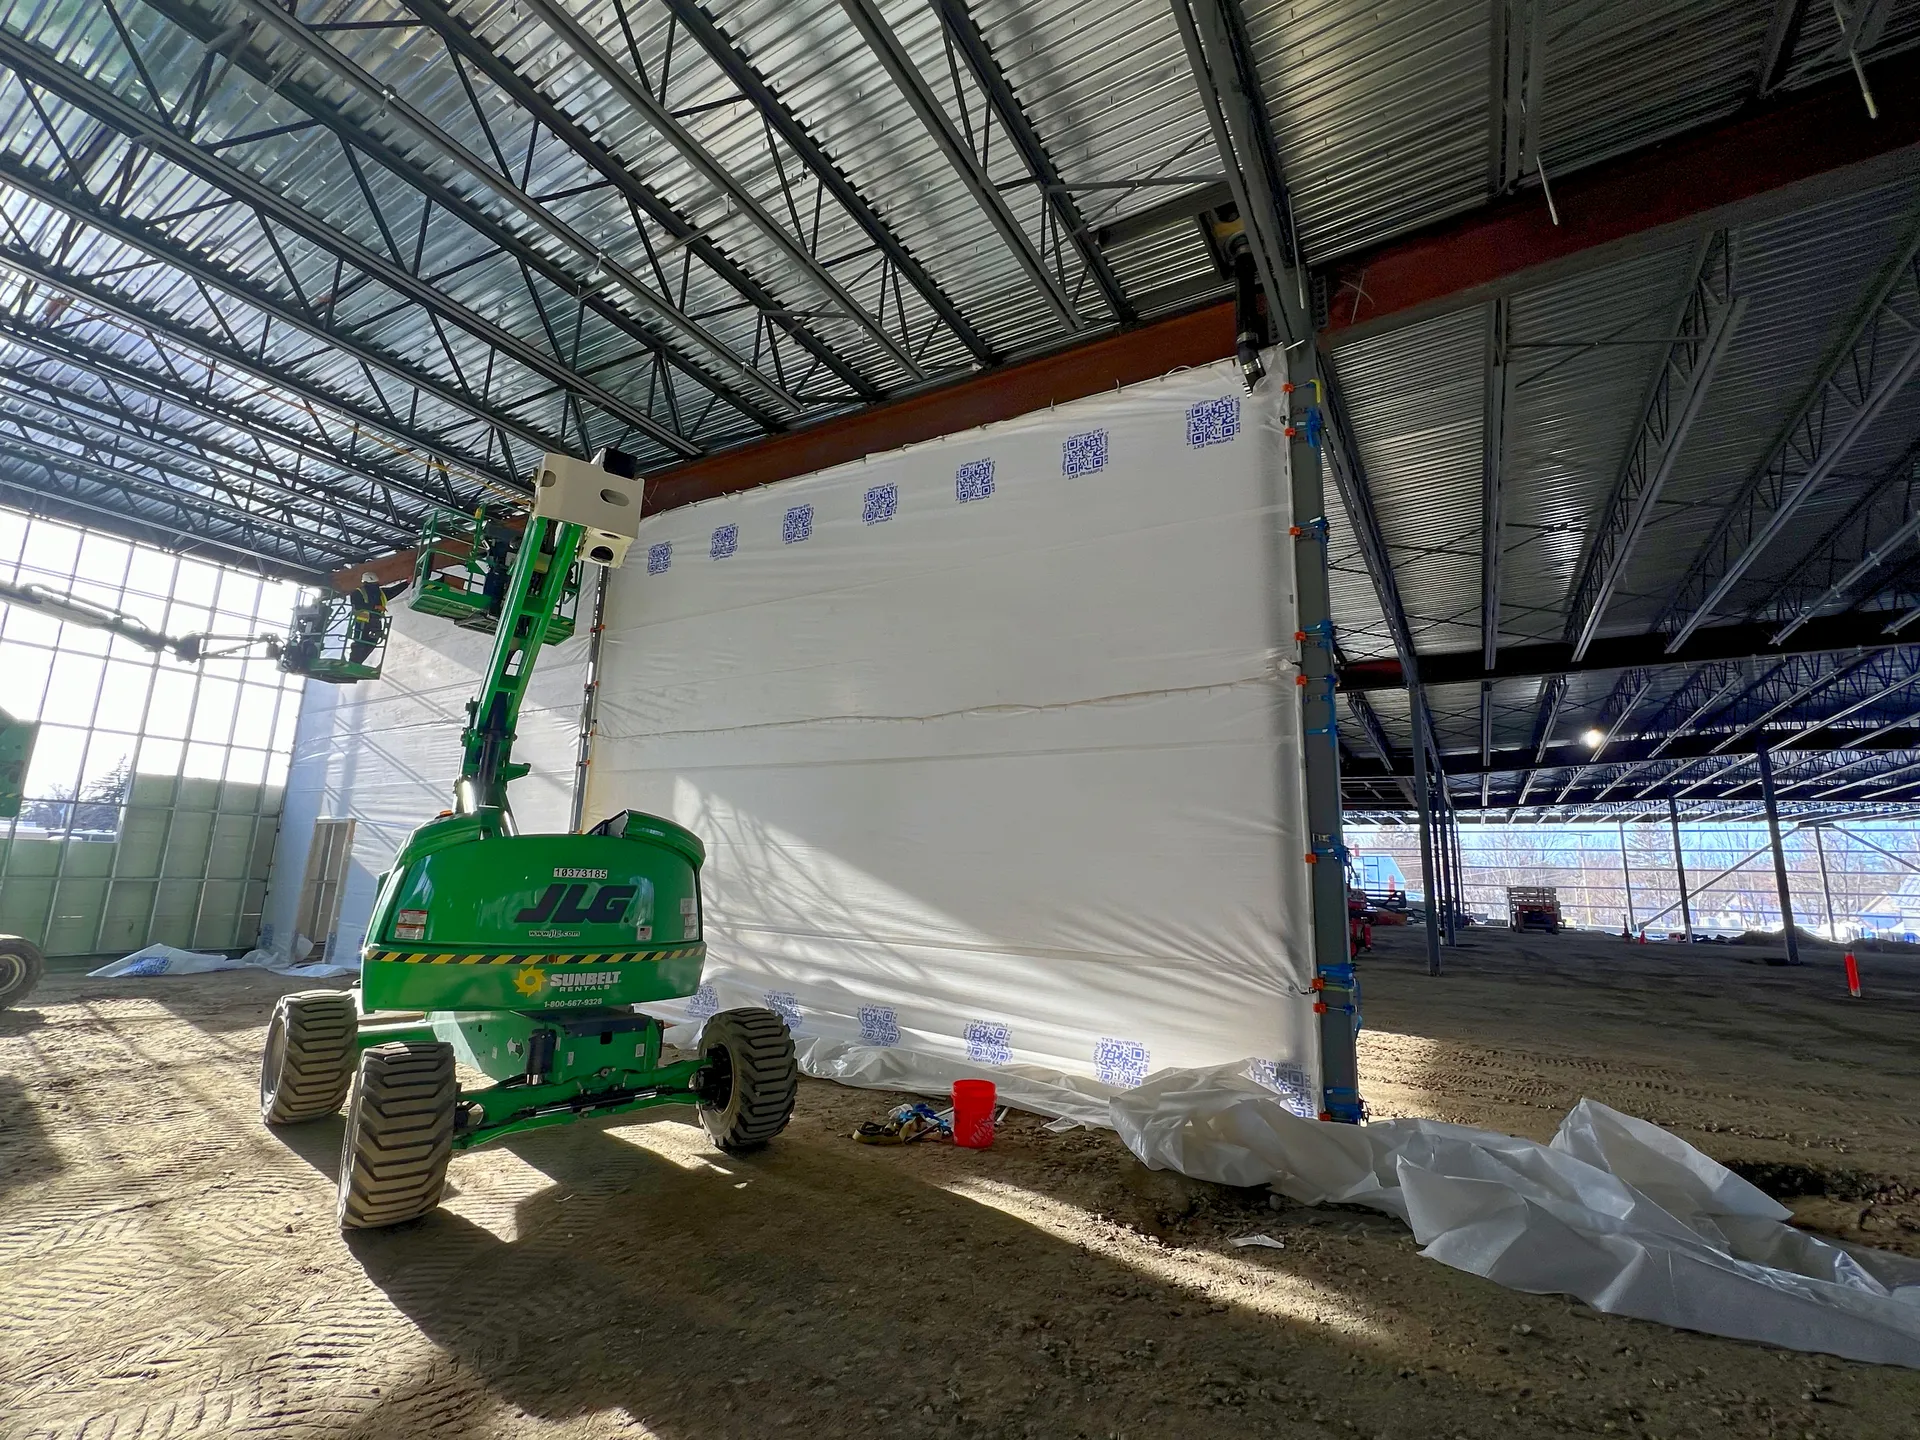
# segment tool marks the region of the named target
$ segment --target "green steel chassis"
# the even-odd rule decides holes
[[[365,1015],[354,1036],[359,1051],[387,1042],[452,1045],[457,1063],[485,1073],[494,1084],[459,1090],[452,1147],[461,1152],[515,1135],[587,1118],[608,1119],[659,1106],[698,1104],[709,1065],[704,1056],[663,1062],[663,1027],[657,1019],[623,1010],[596,1009],[549,1012],[490,1011],[430,1013],[421,1018],[387,1018],[378,1013]],[[537,1081],[529,1078],[526,1059],[551,1043],[551,1066]]]

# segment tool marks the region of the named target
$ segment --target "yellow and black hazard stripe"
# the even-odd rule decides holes
[[[552,954],[479,954],[412,952],[369,950],[363,958],[370,962],[445,965],[507,965],[566,966],[653,963],[704,956],[704,943],[670,949],[629,952]]]

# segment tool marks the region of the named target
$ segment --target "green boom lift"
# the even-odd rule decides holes
[[[732,1009],[711,1018],[695,1054],[668,1054],[660,1021],[631,1007],[696,993],[704,960],[699,882],[705,847],[696,836],[668,820],[628,810],[577,835],[516,834],[505,790],[530,767],[510,760],[517,718],[537,657],[578,588],[576,561],[617,567],[637,529],[642,491],[627,457],[604,451],[590,463],[551,454],[541,462],[533,507],[505,580],[483,606],[448,598],[469,588],[453,581],[422,593],[463,624],[488,609],[496,642],[478,694],[470,703],[453,809],[412,832],[379,884],[356,992],[308,991],[280,998],[263,1051],[260,1096],[263,1119],[272,1126],[320,1119],[349,1100],[338,1185],[338,1219],[343,1228],[384,1227],[421,1217],[439,1204],[450,1154],[538,1128],[665,1105],[691,1105],[722,1149],[757,1149],[786,1126],[798,1081],[792,1040],[780,1016],[766,1009]],[[478,568],[496,536],[476,520],[468,552]],[[479,1072],[490,1084],[461,1085],[456,1067]],[[430,550],[448,533],[439,525],[427,536]]]

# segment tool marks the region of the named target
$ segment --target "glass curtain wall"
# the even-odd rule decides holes
[[[124,954],[153,942],[206,950],[249,948],[257,934],[302,685],[254,648],[249,658],[209,659],[194,667],[99,630],[51,619],[29,606],[0,602],[0,711],[41,723],[19,817],[0,821],[0,932],[24,934],[53,955]],[[0,578],[66,593],[130,614],[147,627],[173,637],[195,632],[242,637],[286,631],[300,588],[79,528],[0,509]]]
[[[1628,812],[1614,822],[1463,823],[1460,828],[1465,907],[1478,918],[1503,924],[1508,886],[1554,886],[1567,924],[1617,933],[1624,928],[1661,935],[1683,929],[1673,832],[1663,813]],[[1920,940],[1920,814],[1837,816],[1829,810],[1782,813],[1782,843],[1796,925],[1841,941],[1868,936]],[[1730,936],[1749,930],[1778,930],[1782,923],[1768,832],[1765,820],[1689,817],[1683,812],[1679,835],[1695,934]],[[1418,832],[1411,824],[1350,824],[1345,834],[1369,891],[1385,888],[1390,874],[1398,887],[1421,890]]]

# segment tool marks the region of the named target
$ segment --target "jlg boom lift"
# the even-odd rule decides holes
[[[703,842],[670,820],[627,810],[581,834],[516,834],[506,788],[530,768],[510,759],[518,715],[540,648],[570,631],[577,561],[616,568],[637,531],[642,491],[626,458],[605,451],[592,462],[547,455],[539,471],[532,513],[501,585],[501,534],[478,519],[457,548],[472,574],[495,576],[492,587],[454,583],[423,553],[420,607],[496,634],[490,665],[469,709],[453,809],[413,831],[379,885],[356,992],[300,992],[277,1002],[264,1048],[260,1090],[262,1117],[273,1126],[332,1115],[351,1092],[339,1174],[338,1217],[343,1228],[384,1227],[420,1217],[439,1204],[450,1154],[537,1128],[671,1104],[694,1106],[714,1142],[727,1150],[757,1149],[786,1126],[798,1081],[791,1035],[772,1010],[730,1009],[707,1021],[697,1054],[668,1056],[661,1022],[630,1007],[695,994],[704,962],[699,884]],[[462,1086],[457,1069],[479,1072],[490,1084]],[[426,536],[428,555],[449,532],[443,523]]]

